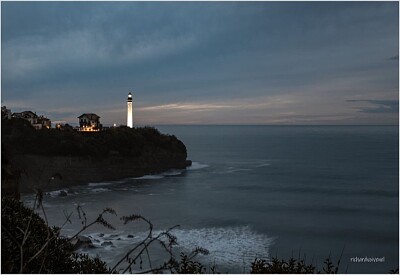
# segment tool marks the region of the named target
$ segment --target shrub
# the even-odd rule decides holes
[[[111,273],[106,264],[98,258],[93,259],[84,254],[75,253],[72,244],[66,239],[60,236],[59,228],[53,227],[48,227],[43,219],[31,209],[26,207],[20,202],[10,198],[4,197],[2,200],[2,231],[1,238],[2,244],[1,249],[2,273],[107,273]]]
[[[336,266],[334,265],[329,257],[325,260],[323,270],[317,270],[316,267],[311,264],[307,265],[304,260],[297,260],[292,257],[287,261],[283,259],[279,260],[277,257],[273,257],[270,262],[262,259],[255,259],[251,264],[251,273],[254,274],[311,274],[316,273],[333,274],[337,274],[340,263],[340,258]]]

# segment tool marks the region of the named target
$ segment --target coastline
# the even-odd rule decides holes
[[[172,156],[160,157],[156,159],[148,160],[119,156],[115,156],[102,159],[86,157],[44,156],[36,155],[18,155],[13,157],[12,162],[14,165],[23,171],[19,180],[20,188],[20,193],[31,193],[38,188],[45,192],[91,183],[110,181],[123,180],[122,179],[162,173],[172,169],[186,169],[186,167],[191,165],[191,161],[180,155]]]
[[[88,133],[54,129],[35,130],[28,121],[20,119],[2,120],[2,163],[2,168],[8,176],[2,178],[2,190],[14,197],[19,197],[18,192],[28,193],[38,189],[49,191],[89,183],[116,180],[132,177],[139,177],[164,172],[171,169],[184,169],[191,163],[187,158],[186,146],[175,135],[166,135],[151,127],[136,128],[118,127],[94,133]]]

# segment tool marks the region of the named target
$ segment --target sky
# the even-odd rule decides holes
[[[1,3],[1,103],[14,112],[28,110],[48,116],[54,122],[76,124],[81,113],[96,113],[104,125],[126,125],[126,101],[128,92],[132,92],[134,99],[134,122],[138,125],[187,124],[334,125],[397,125],[399,117],[399,2],[6,2]]]

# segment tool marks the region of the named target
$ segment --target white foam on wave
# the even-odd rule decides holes
[[[136,177],[132,179],[139,180],[154,180],[161,179],[165,177],[178,176],[184,173],[185,171],[190,170],[197,170],[209,167],[209,165],[203,164],[201,164],[197,162],[193,162],[191,166],[190,166],[185,169],[171,169],[165,172],[159,174],[149,175],[145,175],[141,177]]]
[[[232,173],[244,171],[252,171],[252,169],[246,168],[235,168],[231,169],[228,169],[227,173]]]
[[[89,187],[104,186],[115,184],[123,183],[126,181],[122,180],[117,180],[115,181],[105,182],[101,182],[89,183],[88,185]]]
[[[221,170],[215,171],[212,173],[219,174],[228,174],[244,172],[252,171],[255,169],[251,168],[247,168],[235,167],[230,166]]]
[[[59,197],[62,192],[64,192],[68,193],[68,190],[66,189],[61,189],[59,190],[52,191],[45,193],[48,195],[49,195],[54,198],[55,197]],[[72,194],[67,194],[70,195]]]
[[[92,239],[96,239],[100,242],[109,241],[131,241],[135,239],[135,240],[139,239],[137,237],[129,238],[128,235],[130,234],[122,231],[115,231],[111,233],[95,233],[87,234],[86,236]]]
[[[172,169],[167,171],[163,173],[162,174],[162,175],[167,176],[177,176],[182,174],[185,170],[179,169]]]
[[[269,247],[273,244],[274,238],[268,237],[266,235],[255,232],[249,226],[243,226],[239,227],[217,228],[187,229],[189,230],[175,230],[171,233],[176,236],[178,241],[178,246],[184,250],[190,251],[197,247],[204,247],[211,253],[204,258],[209,261],[214,261],[218,264],[233,266],[231,265],[243,265],[243,263],[251,263],[256,257],[265,259],[269,258]]]
[[[149,180],[160,179],[164,177],[163,175],[146,175],[144,176],[135,178],[133,179],[142,180]]]
[[[211,252],[207,255],[199,255],[196,259],[206,264],[214,262],[218,265],[233,268],[240,268],[241,271],[244,265],[247,271],[250,264],[255,258],[268,259],[270,247],[273,243],[275,238],[271,238],[264,234],[258,233],[253,230],[248,226],[241,226],[237,227],[201,228],[197,229],[177,229],[170,232],[176,236],[178,245],[174,248],[179,250],[174,253],[184,252],[188,253],[197,247],[202,247]],[[122,251],[131,247],[146,238],[148,232],[144,231],[135,233],[128,237],[129,232],[124,231],[114,232],[109,234],[97,233],[84,234],[92,240],[93,244],[97,249],[93,250],[85,250],[85,254],[100,255],[103,260],[110,263],[115,261],[115,253]],[[162,232],[161,230],[153,231],[153,235],[155,236]]]
[[[196,162],[192,162],[192,165],[186,168],[186,170],[196,170],[203,169],[207,167],[209,167],[209,165],[203,164]]]
[[[120,231],[118,232],[114,232],[110,234],[104,233],[97,233],[83,234],[83,236],[90,238],[94,247],[106,250],[111,250],[118,249],[118,251],[121,247],[125,247],[142,240],[144,240],[132,235],[132,236],[128,237],[129,234]],[[81,249],[81,251],[84,251],[90,255],[96,256],[99,251],[98,250],[94,251],[90,249]],[[108,256],[106,251],[105,257],[113,260],[114,253]]]
[[[262,163],[264,164],[260,164],[255,167],[264,167],[272,165],[269,163]]]
[[[176,176],[180,175],[186,171],[182,169],[171,169],[167,171],[160,174],[148,175],[143,176],[141,177],[137,177],[133,179],[146,180],[152,180],[161,179],[167,176]]]

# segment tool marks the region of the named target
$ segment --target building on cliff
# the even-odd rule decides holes
[[[18,113],[14,113],[12,114],[12,118],[15,118],[24,119],[30,122],[30,123],[35,129],[40,130],[44,128],[48,128],[47,129],[51,128],[51,120],[46,117],[42,116],[39,116],[35,113],[31,111],[25,111]]]
[[[102,126],[100,123],[100,117],[97,115],[93,113],[85,113],[78,117],[79,119],[79,131],[90,131],[88,132],[96,131],[100,131],[102,127]]]
[[[10,109],[7,109],[6,106],[2,106],[1,109],[1,118],[4,119],[11,119],[12,114]]]
[[[17,118],[24,119],[30,122],[32,125],[37,123],[37,119],[38,117],[35,112],[29,111],[22,111],[24,112],[14,113],[12,114],[12,118]]]
[[[129,91],[127,102],[127,125],[128,127],[133,128],[133,108],[132,95]]]
[[[51,120],[46,117],[42,116],[38,116],[37,121],[37,123],[33,125],[36,129],[40,129],[47,128],[47,129],[51,128]]]

